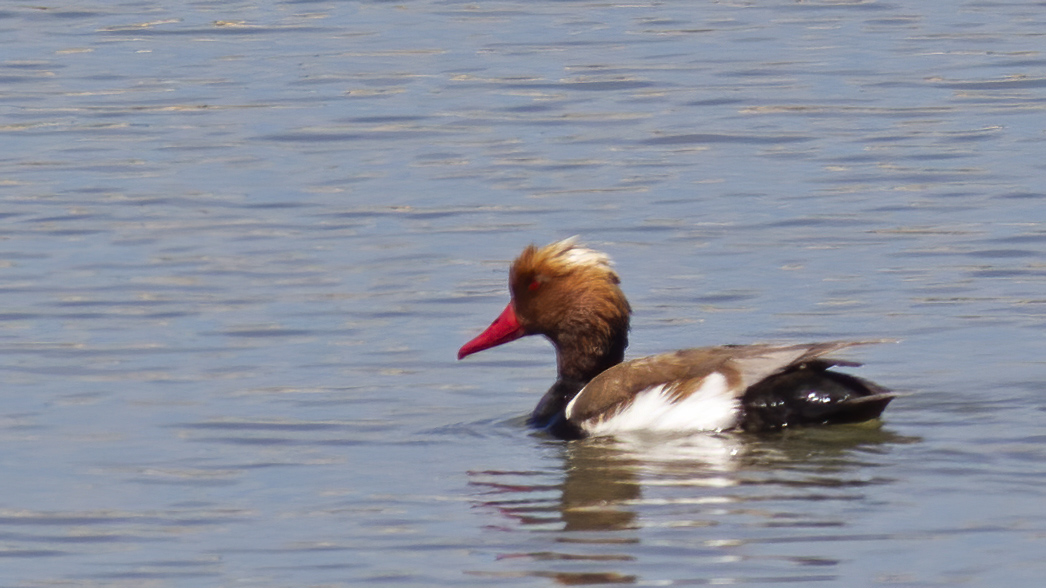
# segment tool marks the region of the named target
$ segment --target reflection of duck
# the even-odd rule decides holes
[[[741,440],[735,435],[706,434],[681,437],[660,436],[647,438],[639,436],[593,439],[566,446],[566,475],[563,486],[561,507],[565,530],[619,530],[637,527],[635,508],[642,503],[642,484],[664,485],[673,484],[719,488],[736,484],[729,474],[735,469],[737,457],[741,450]]]
[[[567,468],[562,490],[560,507],[565,531],[593,531],[630,529],[636,526],[636,515],[629,503],[639,500],[641,493],[636,462],[612,443],[587,442],[568,446],[566,450]]]
[[[561,585],[659,583],[659,566],[680,558],[663,554],[684,552],[709,565],[704,571],[716,570],[716,578],[741,584],[751,569],[751,561],[788,560],[796,562],[796,569],[779,571],[780,577],[797,582],[810,582],[809,565],[830,565],[834,558],[830,547],[820,552],[812,541],[831,541],[830,535],[810,537],[809,526],[835,526],[843,536],[849,520],[849,505],[863,496],[864,487],[892,483],[892,478],[869,475],[892,445],[918,442],[877,427],[858,425],[792,430],[770,436],[732,432],[683,435],[635,434],[587,439],[557,446],[562,458],[561,470],[542,469],[471,472],[471,484],[480,490],[479,507],[496,515],[490,528],[518,534],[503,540],[497,571],[476,571],[496,578],[527,576],[551,579]],[[804,541],[793,555],[776,544],[768,550],[745,539],[762,536],[751,528],[773,527],[773,536]],[[552,541],[534,541],[528,532],[538,532]],[[712,578],[694,578],[694,583],[711,583]],[[833,501],[843,501],[839,508],[832,507]]]
[[[754,498],[750,491],[753,486],[839,489],[886,483],[893,480],[867,477],[866,465],[894,445],[917,443],[921,439],[902,436],[879,427],[856,425],[830,428],[808,428],[770,437],[734,432],[685,435],[632,435],[589,439],[560,446],[563,462],[561,483],[553,482],[555,474],[546,470],[487,470],[470,472],[470,484],[483,490],[482,505],[530,530],[591,531],[629,531],[642,526],[636,511],[665,503],[667,494],[675,495],[681,505],[741,503]],[[670,521],[671,526],[703,526],[694,521]],[[763,500],[766,495],[756,491],[754,499]],[[849,473],[856,469],[861,474],[854,479]],[[823,492],[811,501],[825,499]]]
[[[511,266],[509,282],[512,300],[493,324],[459,350],[459,358],[532,334],[545,335],[557,350],[558,378],[530,416],[530,423],[564,439],[641,430],[682,431],[739,429],[758,431],[797,425],[860,422],[878,417],[894,395],[871,382],[828,369],[834,366],[858,365],[826,357],[837,350],[870,342],[843,341],[782,346],[766,345],[726,346],[690,349],[623,362],[631,310],[607,255],[577,245],[572,238],[540,248],[529,245]]]

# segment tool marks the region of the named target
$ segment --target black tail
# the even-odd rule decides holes
[[[770,377],[749,388],[742,399],[744,414],[741,426],[745,431],[767,431],[792,426],[853,423],[867,421],[878,417],[896,395],[872,382],[846,374],[827,370],[833,364],[826,362],[810,362]]]

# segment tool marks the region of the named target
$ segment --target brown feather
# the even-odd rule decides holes
[[[594,418],[604,419],[616,414],[642,391],[657,386],[666,386],[665,391],[675,401],[682,400],[699,388],[704,379],[716,371],[726,377],[728,388],[735,398],[740,398],[749,387],[792,366],[814,361],[831,364],[851,365],[851,363],[819,357],[852,346],[885,342],[881,341],[835,341],[821,343],[780,346],[767,344],[697,348],[646,357],[619,364],[605,371],[586,385],[573,401],[567,416],[573,423],[581,423]]]

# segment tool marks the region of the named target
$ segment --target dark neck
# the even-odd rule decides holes
[[[588,333],[575,337],[561,337],[554,342],[557,353],[558,380],[576,380],[586,384],[605,370],[622,362],[627,344],[627,326],[626,329],[612,334],[608,337],[594,336]]]
[[[552,340],[557,352],[558,375],[555,383],[542,398],[528,420],[531,425],[541,428],[555,427],[561,420],[567,404],[594,378],[604,371],[622,362],[627,344],[627,321],[620,328],[612,330],[602,336],[591,331],[586,331],[581,337],[561,336]],[[563,438],[567,435],[555,433]]]
[[[528,424],[539,429],[551,429],[560,421],[566,420],[563,417],[566,405],[576,396],[586,383],[577,381],[558,379],[543,397],[528,418]],[[565,435],[556,434],[563,438]]]

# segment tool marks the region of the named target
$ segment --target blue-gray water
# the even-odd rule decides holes
[[[5,3],[0,17],[0,586],[546,586],[563,585],[1042,586],[1046,568],[1046,8],[1041,2],[931,1],[627,2],[165,2]],[[507,300],[505,267],[523,246],[573,235],[613,255],[635,311],[632,356],[704,344],[895,337],[902,343],[857,349],[858,374],[908,394],[891,404],[881,426],[795,431],[777,436],[706,435],[665,444],[563,443],[531,435],[520,422],[555,376],[549,344],[531,338],[456,363],[455,349],[491,321]]]

